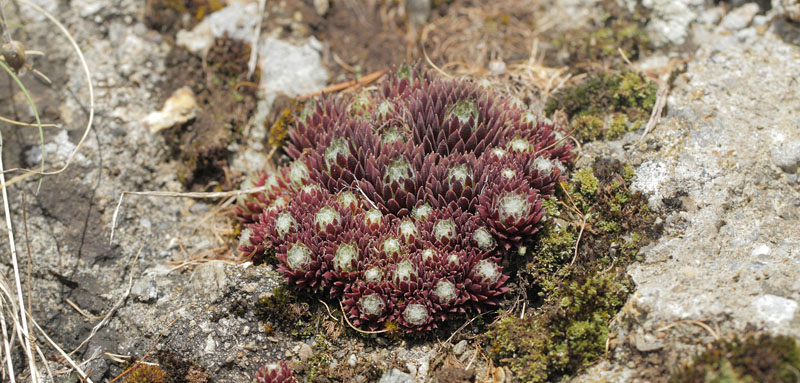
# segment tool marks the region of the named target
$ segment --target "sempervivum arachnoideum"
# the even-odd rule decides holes
[[[442,208],[452,205],[464,212],[474,213],[478,201],[477,197],[482,189],[485,180],[484,173],[484,166],[486,161],[477,159],[472,153],[465,154],[455,153],[440,160],[432,170],[427,182],[428,192],[428,201],[433,207]]]
[[[272,363],[261,366],[257,372],[255,378],[255,383],[297,383],[290,368],[283,362],[278,362],[276,363]]]
[[[420,294],[418,296],[405,299],[397,305],[397,312],[399,313],[396,317],[397,321],[406,332],[416,332],[429,330],[437,327],[435,320],[437,317],[432,304],[427,294]]]
[[[398,143],[382,148],[380,156],[367,160],[365,171],[365,178],[358,184],[365,194],[372,197],[372,201],[385,213],[400,217],[408,215],[417,205],[425,200],[425,187],[428,176],[437,159],[435,154],[425,155],[421,148],[408,144],[402,145]]]
[[[325,284],[329,289],[330,295],[337,298],[341,297],[345,289],[358,278],[360,269],[364,263],[368,261],[368,254],[372,239],[368,236],[363,235],[364,233],[354,229],[349,230],[340,234],[336,241],[329,241],[324,244],[324,267],[325,271],[323,276],[326,280]]]
[[[572,144],[547,120],[536,118],[519,106],[469,82],[435,79],[419,67],[405,66],[376,88],[356,95],[327,96],[314,103],[307,113],[295,119],[285,152],[294,160],[270,180],[260,176],[252,186],[275,183],[267,192],[241,199],[238,219],[247,223],[242,231],[241,251],[256,258],[272,248],[280,262],[279,270],[293,286],[315,292],[326,292],[343,304],[347,316],[355,326],[370,330],[382,329],[388,321],[409,332],[426,331],[457,313],[494,306],[507,288],[500,262],[516,248],[534,239],[543,217],[542,199],[550,195],[572,161]]]
[[[297,120],[288,134],[289,138],[285,146],[286,153],[294,159],[298,159],[305,150],[316,150],[319,141],[319,138],[327,133],[339,129],[341,124],[347,121],[346,116],[346,107],[341,100],[326,95],[317,100],[312,101],[311,110],[304,118],[297,116],[294,118]]]
[[[428,216],[426,220],[419,222],[421,240],[443,252],[460,250],[472,247],[472,240],[473,232],[481,226],[481,221],[480,217],[467,212],[462,211],[454,206],[449,206],[439,209],[434,209]]]
[[[276,249],[276,256],[279,261],[278,272],[282,273],[289,284],[301,288],[306,288],[315,289],[319,287],[324,287],[325,282],[323,265],[325,260],[323,243],[312,235],[310,231],[304,231],[294,236],[291,240],[286,242]]]
[[[498,242],[506,251],[511,250],[513,246],[520,245],[523,241],[531,238],[541,227],[541,221],[545,213],[542,207],[542,201],[540,192],[528,184],[524,178],[510,179],[500,177],[497,182],[487,186],[479,198],[478,212],[485,223]]]
[[[427,153],[437,153],[443,156],[456,152],[465,153],[470,152],[479,156],[488,148],[498,145],[506,134],[509,125],[506,118],[509,113],[515,113],[506,102],[491,96],[483,90],[470,83],[453,80],[435,80],[428,86],[420,89],[409,96],[407,117],[407,122],[410,126],[415,144],[420,146]]]
[[[379,282],[368,282],[364,280],[359,280],[349,286],[345,291],[345,298],[342,302],[345,311],[351,319],[354,325],[371,330],[376,330],[381,329],[384,323],[394,317],[395,313],[394,303],[391,297],[392,286],[384,280]]]
[[[311,172],[311,177],[324,188],[333,193],[343,190],[355,185],[357,180],[363,179],[365,175],[365,166],[368,159],[376,157],[380,146],[380,139],[365,121],[350,121],[343,124],[333,131],[320,135],[316,144],[318,150],[308,152],[308,161]]]
[[[467,264],[467,269],[466,277],[464,280],[464,285],[466,292],[469,296],[468,304],[480,312],[485,308],[497,305],[501,295],[508,291],[508,288],[504,286],[509,277],[502,273],[502,269],[498,264],[496,259],[490,258],[481,259],[476,262],[477,258],[472,258]]]

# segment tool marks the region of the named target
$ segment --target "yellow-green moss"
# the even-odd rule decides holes
[[[599,188],[599,181],[594,174],[594,170],[590,167],[586,167],[580,169],[572,175],[572,181],[575,186],[575,189],[579,191],[583,196],[590,199],[595,196]]]
[[[554,197],[547,197],[542,203],[548,217],[559,217],[561,213],[560,212],[560,203],[558,199]]]
[[[578,115],[573,118],[570,124],[576,138],[583,142],[593,141],[601,138],[603,134],[604,122],[601,117],[593,114],[581,114],[583,115]]]
[[[274,288],[271,295],[262,296],[255,304],[254,309],[257,316],[269,322],[272,327],[277,327],[282,329],[295,338],[306,338],[314,335],[315,331],[314,326],[319,322],[319,318],[311,313],[309,304],[289,290],[283,286]]]
[[[124,383],[166,383],[168,377],[166,373],[158,366],[147,364],[138,364],[131,372],[125,376]]]
[[[615,139],[620,137],[627,132],[630,124],[626,115],[621,113],[616,113],[611,116],[609,123],[609,126],[606,135],[606,139]]]
[[[551,114],[558,110],[563,110],[569,117],[573,135],[579,140],[585,142],[600,139],[615,139],[627,132],[639,128],[648,120],[655,102],[657,87],[655,83],[641,74],[630,71],[615,72],[615,71],[592,73],[581,83],[560,90],[547,101],[545,108],[546,114]]]
[[[520,381],[533,383],[553,380],[591,364],[604,354],[609,322],[623,304],[632,285],[621,273],[613,272],[606,274],[586,273],[572,269],[565,269],[543,286],[541,296],[546,300],[544,305],[547,309],[521,319],[512,315],[500,321],[487,336],[490,354],[514,373],[514,377]]]
[[[510,315],[491,326],[484,340],[488,353],[496,362],[509,368],[513,373],[515,381],[535,382],[556,381],[595,362],[604,355],[609,324],[634,288],[626,273],[627,266],[637,259],[638,251],[645,241],[658,235],[659,230],[654,224],[656,216],[646,208],[647,198],[628,189],[628,181],[634,177],[632,168],[614,160],[598,160],[591,166],[575,170],[566,186],[543,203],[550,215],[529,249],[528,262],[521,271],[521,283],[530,294],[536,294],[540,298],[528,301],[537,302],[522,320],[516,315]],[[576,257],[575,251],[578,233],[583,230]]]
[[[576,236],[564,223],[553,220],[548,220],[537,234],[536,240],[532,244],[530,248],[531,258],[536,260],[536,262],[529,262],[526,266],[526,271],[536,279],[539,279],[551,275],[572,258]]]
[[[759,335],[761,336],[750,336],[744,339],[736,338],[714,344],[711,348],[695,358],[693,363],[671,376],[670,383],[744,383],[767,382],[782,383],[797,382],[800,377],[800,346],[794,338],[786,336]]]

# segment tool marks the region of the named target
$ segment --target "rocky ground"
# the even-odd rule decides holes
[[[248,174],[269,164],[268,129],[294,97],[429,54],[439,65],[456,60],[491,70],[483,72],[457,68],[463,76],[486,77],[541,112],[543,88],[524,85],[531,78],[509,75],[498,67],[528,58],[537,25],[542,39],[554,36],[566,22],[589,23],[601,5],[593,1],[535,1],[509,8],[528,12],[508,22],[502,20],[504,1],[484,11],[497,17],[495,27],[475,23],[469,32],[490,37],[462,42],[447,26],[477,16],[470,2],[448,1],[428,12],[391,1],[267,1],[259,38],[256,77],[237,77],[248,65],[250,48],[236,47],[237,56],[215,55],[215,36],[253,40],[259,2],[238,0],[198,22],[192,15],[152,20],[153,12],[137,0],[34,1],[61,20],[81,47],[94,83],[95,115],[91,130],[65,172],[40,178],[17,179],[8,187],[10,211],[24,270],[30,245],[30,298],[34,319],[83,366],[95,383],[113,379],[153,348],[150,359],[181,373],[185,381],[243,382],[252,378],[259,365],[280,359],[302,366],[309,381],[320,364],[345,381],[409,382],[413,381],[488,382],[514,381],[510,371],[494,364],[468,334],[423,341],[360,336],[340,322],[335,310],[306,297],[284,306],[280,276],[272,266],[239,261],[229,199],[124,195],[111,239],[112,223],[122,192],[149,191],[177,192],[235,190]],[[645,28],[654,48],[631,59],[638,70],[671,74],[661,83],[666,102],[660,120],[647,133],[643,127],[613,140],[584,143],[579,166],[607,156],[631,163],[637,172],[632,188],[646,194],[652,210],[662,212],[663,235],[640,251],[641,260],[627,268],[637,287],[612,323],[608,356],[564,381],[587,382],[662,381],[719,338],[761,332],[800,337],[800,181],[800,57],[800,4],[793,0],[712,2],[700,0],[645,0],[638,3],[651,16]],[[49,167],[61,168],[83,137],[89,107],[86,80],[74,50],[53,24],[25,3],[4,4],[17,40],[45,55],[28,60],[54,83],[47,87],[29,72],[22,76],[44,121],[59,124],[44,129],[44,155]],[[2,125],[4,168],[37,167],[42,155],[36,128]],[[189,86],[198,105],[177,105],[196,123],[159,130],[157,112],[176,89]],[[4,75],[0,79],[0,115],[32,121],[23,93]],[[46,349],[58,381],[76,381],[75,372]],[[434,373],[434,368],[449,360],[473,371],[462,376]],[[229,63],[240,71],[220,81],[208,77],[208,68],[221,74]],[[3,245],[2,274],[13,276],[8,247]],[[552,68],[569,65],[543,49],[544,61]],[[235,103],[219,95],[220,89],[236,92]],[[232,133],[220,133],[215,126],[233,125]],[[93,332],[106,314],[110,319]],[[278,323],[292,317],[297,323]]]

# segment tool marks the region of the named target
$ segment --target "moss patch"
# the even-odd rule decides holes
[[[167,374],[158,366],[146,364],[139,364],[127,375],[125,376],[124,383],[168,383]]]
[[[682,369],[671,377],[669,381],[673,383],[729,383],[769,382],[782,383],[797,382],[800,377],[800,346],[794,338],[787,336],[779,336],[762,335],[720,342],[714,345],[711,349],[696,357],[693,364]]]
[[[570,374],[592,364],[604,355],[611,321],[635,287],[626,274],[627,265],[636,260],[639,248],[647,241],[660,234],[660,228],[654,224],[657,216],[648,210],[645,197],[631,192],[627,187],[633,176],[632,168],[614,160],[599,160],[591,166],[577,170],[562,191],[544,203],[550,217],[529,249],[531,258],[521,271],[523,286],[528,285],[528,296],[534,308],[521,320],[518,315],[510,315],[493,325],[484,339],[489,355],[497,362],[508,367],[519,382],[546,382]],[[574,247],[582,226],[583,232],[576,257]],[[585,223],[578,211],[586,217]]]
[[[261,297],[255,304],[253,308],[257,316],[261,319],[267,322],[268,326],[273,329],[280,329],[295,338],[307,338],[313,336],[322,321],[322,315],[320,305],[315,305],[313,313],[310,304],[305,297],[299,296],[293,291],[283,286],[274,289],[271,295]]]
[[[628,71],[590,73],[585,80],[573,86],[564,88],[552,96],[546,103],[545,112],[550,115],[559,110],[563,110],[569,118],[573,134],[578,140],[585,142],[601,139],[615,139],[627,132],[641,127],[648,121],[656,99],[657,86],[654,82],[639,73]]]

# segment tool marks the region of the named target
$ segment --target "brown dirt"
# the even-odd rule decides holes
[[[188,85],[195,94],[200,110],[196,118],[178,127],[165,131],[164,135],[167,142],[173,150],[173,154],[180,162],[178,173],[182,182],[189,187],[199,186],[203,189],[213,184],[227,185],[229,181],[226,171],[231,154],[227,148],[230,143],[238,139],[253,114],[256,104],[256,88],[250,83],[257,83],[259,78],[256,74],[253,79],[246,79],[247,63],[250,53],[250,45],[242,41],[226,38],[221,38],[216,40],[207,55],[205,65],[202,59],[181,48],[173,47],[166,60],[167,70],[167,81],[160,86],[162,99],[167,99],[175,89]]]
[[[280,37],[284,38],[289,36],[304,37],[313,35],[319,40],[329,44],[330,48],[323,54],[323,61],[331,75],[331,82],[341,82],[382,69],[388,69],[406,62],[417,62],[421,56],[416,44],[416,36],[409,32],[403,11],[397,1],[383,0],[370,0],[366,1],[344,0],[330,2],[330,9],[322,18],[318,15],[310,1],[299,1],[287,2],[285,8],[274,9],[268,16],[265,25],[278,25],[283,27]],[[300,19],[301,23],[288,21]]]

